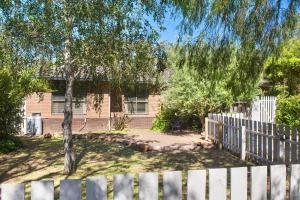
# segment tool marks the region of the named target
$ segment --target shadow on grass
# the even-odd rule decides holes
[[[198,151],[174,152],[148,152],[142,153],[134,150],[127,146],[113,142],[108,142],[95,139],[82,139],[74,140],[74,148],[76,155],[76,162],[77,166],[76,171],[73,175],[67,176],[63,174],[63,160],[64,158],[62,138],[56,138],[49,140],[41,138],[25,138],[24,136],[23,140],[25,147],[15,152],[0,155],[0,183],[9,182],[21,182],[28,183],[33,180],[53,179],[55,186],[55,193],[57,198],[59,187],[59,181],[66,178],[75,179],[82,179],[84,182],[87,177],[103,175],[108,178],[108,195],[112,196],[112,182],[114,174],[127,173],[132,173],[136,175],[140,172],[160,172],[170,170],[175,170],[186,171],[190,169],[199,169],[223,167],[231,167],[246,166],[251,164],[242,162],[236,157],[232,156],[229,152],[212,149],[202,149]],[[26,184],[26,192],[30,192],[30,184]],[[83,193],[85,187],[83,183]]]

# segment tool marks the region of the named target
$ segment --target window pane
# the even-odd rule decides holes
[[[147,113],[148,111],[148,103],[146,103],[138,102],[137,105],[137,113]]]
[[[62,113],[64,112],[64,102],[52,102],[52,113],[57,113],[55,114]]]
[[[86,112],[85,102],[77,103],[79,102],[74,102],[72,103],[73,113],[76,114],[85,114]]]
[[[64,106],[65,96],[60,94],[53,94],[52,97],[52,113],[56,114],[60,114],[64,112]],[[86,103],[85,98],[74,98],[73,101],[72,106],[74,115],[75,114],[85,114],[86,112]]]
[[[134,102],[127,102],[126,104],[125,102],[125,107],[126,113],[128,113],[132,114],[136,112],[136,103]]]
[[[148,97],[144,96],[139,96],[141,97],[137,97],[137,101],[148,101]]]
[[[135,102],[136,101],[136,97],[125,97],[125,101]]]
[[[65,96],[63,95],[52,95],[52,100],[55,101],[64,101],[65,100]]]

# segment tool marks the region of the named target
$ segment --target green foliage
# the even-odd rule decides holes
[[[169,56],[170,76],[165,84],[164,90],[162,93],[164,101],[163,100],[164,109],[157,118],[154,124],[154,127],[161,127],[160,130],[168,129],[170,125],[168,125],[175,113],[183,119],[199,119],[190,121],[197,121],[196,126],[200,127],[198,123],[204,125],[204,117],[210,112],[218,112],[227,110],[235,100],[251,101],[257,94],[258,90],[257,82],[253,80],[246,88],[247,89],[237,95],[229,86],[236,75],[236,67],[234,60],[228,69],[220,70],[217,68],[204,68],[201,72],[197,68],[197,66],[202,64],[197,62],[188,62],[178,67],[178,62],[180,62],[178,55],[182,49],[179,47],[176,49],[172,47],[169,50]],[[236,81],[235,86],[239,89],[240,85]],[[205,47],[201,50],[205,52]]]
[[[269,59],[266,65],[265,74],[266,78],[271,81],[274,86],[273,87],[270,92],[273,95],[284,94],[291,95],[300,94],[300,75],[299,77],[300,71],[300,38],[294,38],[289,41],[285,44],[283,46],[282,50],[277,59],[273,58]]]
[[[0,153],[6,153],[17,150],[18,149],[22,147],[23,147],[23,143],[22,142],[18,137],[11,136],[4,139],[1,139],[0,142]]]
[[[233,91],[235,96],[242,93],[248,94],[248,88],[254,87],[261,77],[265,61],[272,53],[276,53],[282,41],[289,37],[295,28],[297,20],[297,13],[300,5],[300,1],[289,0],[267,1],[245,1],[229,0],[225,1],[215,0],[186,1],[182,0],[173,0],[176,10],[183,15],[181,41],[187,41],[182,54],[183,60],[190,63],[189,66],[193,66],[201,73],[211,70],[214,73],[221,71],[230,69],[234,62],[235,70],[235,76],[231,76],[231,80],[228,85],[228,88]]]
[[[0,89],[1,93],[0,98],[0,139],[4,139],[8,138],[12,135],[19,133],[22,120],[22,112],[21,108],[24,98],[34,92],[39,91],[43,91],[47,90],[47,85],[42,79],[34,78],[35,72],[36,72],[33,68],[27,69],[22,67],[18,65],[14,65],[15,59],[19,59],[14,56],[13,52],[6,43],[4,39],[0,37],[0,55],[2,55],[0,58]],[[11,144],[10,140],[7,140],[9,145]]]
[[[152,125],[152,129],[157,131],[166,132],[170,130],[171,128],[171,122],[174,117],[174,113],[176,113],[170,109],[162,109],[158,115],[156,117]]]
[[[163,94],[167,107],[174,109],[180,108],[181,113],[196,113],[200,116],[204,115],[208,112],[218,111],[218,110],[226,108],[231,104],[233,100],[231,96],[229,91],[225,89],[225,82],[216,80],[212,81],[203,79],[198,76],[197,72],[191,69],[187,68],[177,69],[171,77],[168,83],[167,90],[163,92]]]
[[[58,76],[61,78],[66,75],[66,61],[64,56],[66,35],[70,36],[70,55],[72,74],[76,78],[91,78],[95,81],[111,80],[114,86],[119,87],[127,86],[128,84],[142,79],[147,80],[153,80],[164,67],[164,62],[165,56],[161,47],[158,43],[158,29],[161,28],[161,21],[164,16],[165,5],[159,1],[105,1],[101,0],[91,1],[47,1],[43,2],[37,1],[25,0],[13,3],[9,1],[0,5],[1,30],[7,32],[7,39],[19,52],[23,57],[30,61],[31,65],[36,66],[40,68],[41,75],[46,76]],[[153,21],[157,22],[158,28],[151,25]]]
[[[280,124],[283,124],[291,126],[298,127],[300,126],[300,94],[292,96],[288,96],[282,95],[278,96],[277,100],[276,117],[276,122]]]
[[[192,114],[190,113],[182,113],[179,108],[175,110],[168,107],[164,107],[156,117],[153,123],[152,128],[154,130],[162,132],[167,132],[171,130],[173,125],[177,124],[179,125],[181,129],[186,129],[193,130],[195,131],[200,130],[201,126],[200,119],[196,112]]]

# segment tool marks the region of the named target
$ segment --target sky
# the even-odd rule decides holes
[[[181,19],[174,19],[174,17],[172,17],[170,13],[167,13],[166,17],[164,21],[163,25],[166,29],[162,32],[160,32],[160,41],[176,42],[178,38],[179,32],[178,27],[180,20]]]
[[[172,17],[170,11],[168,11],[165,16],[165,18],[163,22],[163,26],[165,27],[165,30],[161,32],[160,33],[160,41],[176,42],[178,38],[179,34],[179,31],[178,26],[180,22],[180,18],[178,18],[174,19],[173,15]],[[154,21],[150,19],[151,24],[155,26],[156,26]]]

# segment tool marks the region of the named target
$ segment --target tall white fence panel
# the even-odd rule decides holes
[[[257,121],[265,122],[270,123],[275,123],[275,119],[276,103],[276,97],[272,96],[257,96],[255,100],[253,101],[251,111],[251,119]]]

